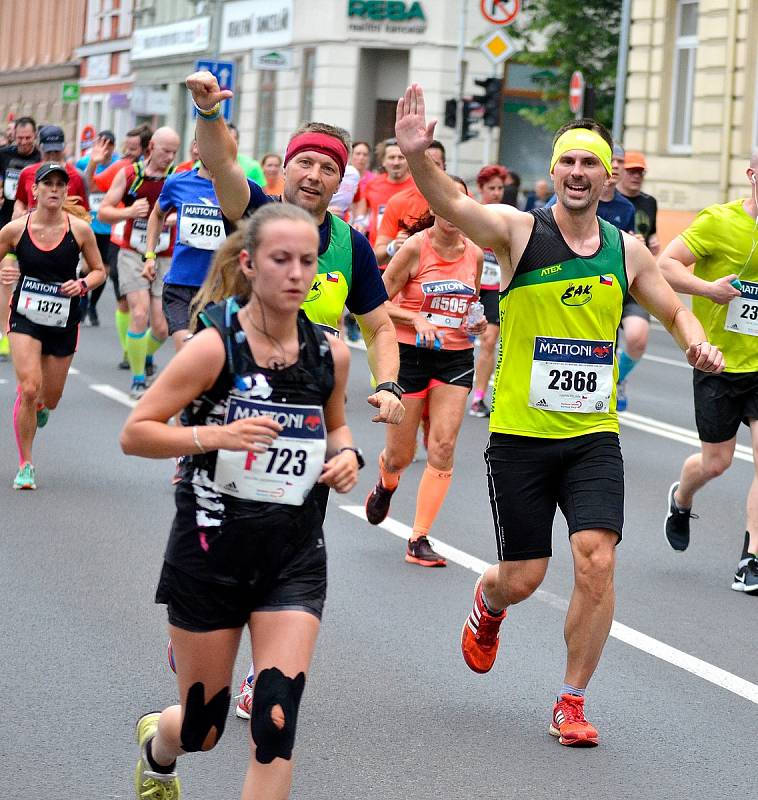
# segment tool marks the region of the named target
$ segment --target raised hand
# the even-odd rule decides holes
[[[196,106],[204,111],[209,111],[213,109],[216,104],[233,96],[232,90],[221,90],[217,80],[209,71],[199,71],[188,76],[185,82],[187,87],[191,92]]]
[[[396,115],[395,133],[400,149],[406,156],[414,154],[423,154],[432,142],[437,119],[426,122],[424,97],[422,88],[417,84],[412,84],[398,101]]]

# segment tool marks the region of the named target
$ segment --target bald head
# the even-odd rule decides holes
[[[180,146],[180,137],[174,130],[169,127],[160,127],[154,133],[151,139],[150,146],[150,165],[152,169],[163,172],[168,169],[175,158]]]

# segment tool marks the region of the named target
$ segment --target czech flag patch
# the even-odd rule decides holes
[[[339,282],[339,272],[328,272],[327,271],[326,276],[328,282]]]
[[[599,275],[599,281],[601,285],[613,285],[613,275]]]

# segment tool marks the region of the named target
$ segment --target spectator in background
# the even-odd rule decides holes
[[[350,217],[350,223],[358,230],[365,232],[368,227],[368,214],[359,217],[356,213],[358,205],[369,182],[375,178],[377,173],[371,170],[371,148],[368,142],[358,141],[353,144],[351,154],[351,163],[358,171],[361,177],[351,208]]]
[[[9,114],[8,117],[5,132],[5,136],[7,140],[6,147],[15,143],[15,132],[16,124],[15,118],[13,114]]]
[[[544,180],[535,181],[534,190],[527,195],[526,204],[524,210],[528,212],[533,209],[545,207],[552,193],[548,181]]]
[[[275,153],[266,153],[261,160],[262,167],[265,179],[263,190],[265,194],[272,196],[281,196],[283,192],[285,181],[282,170],[282,157]]]
[[[337,190],[333,196],[328,209],[332,213],[338,216],[342,219],[346,219],[348,215],[348,211],[351,207],[360,182],[360,174],[356,168],[349,163],[345,169],[345,173]]]
[[[188,160],[177,165],[175,172],[186,172],[191,170],[196,166],[194,165],[200,166],[199,152],[198,151],[196,139],[193,137],[190,146]]]
[[[642,185],[647,167],[644,155],[640,152],[626,151],[624,165],[618,186],[620,193],[635,206],[635,231],[643,237],[646,245],[653,255],[659,255],[660,245],[657,234],[657,202],[654,197],[641,191]]]
[[[504,166],[493,164],[482,168],[477,175],[476,179],[480,197],[481,204],[498,204],[503,202],[503,195],[506,182],[509,172]]]
[[[262,187],[265,182],[264,174],[260,163],[251,157],[243,154],[239,152],[239,132],[236,126],[232,123],[228,123],[228,128],[231,132],[238,149],[237,160],[247,177]]]
[[[510,205],[517,208],[521,208],[519,194],[521,179],[518,173],[511,171],[506,171],[506,176],[504,180],[504,188],[502,202],[503,204]]]

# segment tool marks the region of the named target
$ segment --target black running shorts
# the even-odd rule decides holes
[[[40,325],[30,321],[25,317],[12,310],[10,315],[9,326],[9,332],[27,335],[41,342],[42,347],[41,354],[63,358],[73,355],[77,350],[79,334],[79,324],[63,327],[55,327]]]
[[[484,307],[484,312],[488,323],[499,326],[500,325],[499,314],[499,291],[496,289],[481,289],[480,294],[480,301]]]
[[[499,561],[514,561],[550,557],[552,553],[552,531],[556,508],[560,508],[568,524],[569,536],[578,531],[593,529],[605,529],[615,532],[621,541],[623,521],[624,487],[623,464],[618,434],[602,432],[565,439],[549,439],[492,433],[484,454],[487,471],[490,501],[495,527]]]
[[[639,317],[649,322],[650,320],[650,314],[645,308],[635,301],[631,295],[628,295],[623,305],[621,321],[622,321],[622,328],[624,319],[628,317]]]
[[[720,443],[732,439],[737,433],[741,422],[749,426],[749,420],[758,419],[758,372],[707,374],[699,370],[693,370],[693,382],[696,425],[700,440],[707,443]]]
[[[398,382],[406,395],[425,395],[427,390],[441,384],[460,386],[470,389],[473,385],[474,367],[473,348],[462,350],[435,350],[399,343],[400,364]]]
[[[190,322],[190,304],[199,290],[199,287],[169,284],[164,283],[162,299],[163,310],[168,324],[168,331],[170,336],[178,331],[189,330]]]

